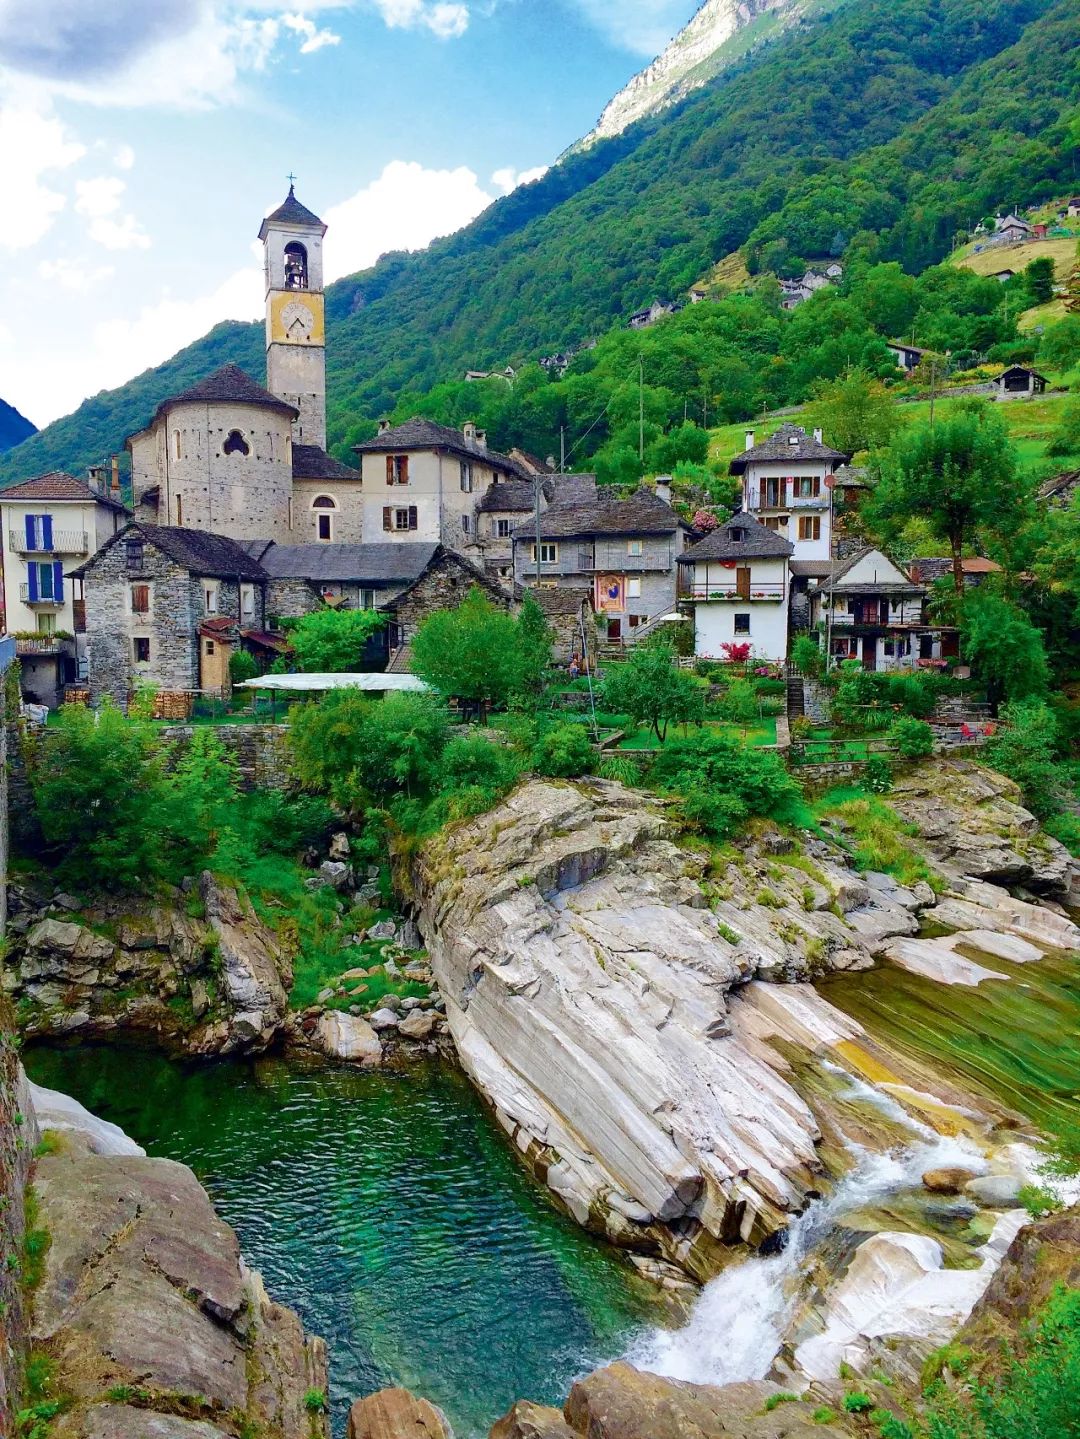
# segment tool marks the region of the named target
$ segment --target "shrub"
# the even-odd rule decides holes
[[[519,758],[510,748],[481,734],[462,736],[451,740],[443,752],[440,788],[444,794],[453,794],[468,790],[479,791],[471,796],[474,804],[480,794],[488,799],[488,808],[517,782],[523,767]]]
[[[662,642],[644,642],[633,649],[628,660],[608,668],[603,687],[604,704],[610,710],[627,712],[637,724],[648,724],[661,743],[665,742],[670,723],[684,724],[702,718],[704,705],[701,690],[691,675],[675,666],[673,648]]]
[[[712,731],[705,732],[674,742],[659,754],[649,777],[658,788],[683,795],[686,818],[706,832],[722,839],[748,816],[759,816],[782,820],[795,817],[800,808],[801,792],[775,753],[746,746],[732,736]]]
[[[597,773],[601,778],[623,784],[629,787],[635,787],[641,785],[642,777],[640,767],[633,761],[628,758],[623,758],[613,755],[602,760],[598,768]]]
[[[551,777],[573,777],[589,773],[594,765],[596,757],[587,733],[583,727],[566,722],[556,724],[541,734],[533,753],[533,766],[539,775]]]
[[[1001,728],[982,752],[987,763],[1016,782],[1022,790],[1025,803],[1039,819],[1049,819],[1061,809],[1063,797],[1068,785],[1068,773],[1057,757],[1059,731],[1057,719],[1047,705],[1036,699],[1007,704],[1000,714]]]
[[[718,705],[719,715],[726,721],[740,726],[745,732],[759,717],[758,702],[754,686],[748,680],[734,680],[729,684]]]
[[[873,794],[883,794],[889,792],[893,786],[893,777],[891,765],[886,757],[879,755],[872,755],[868,760],[863,772],[862,779],[863,786]]]
[[[802,673],[812,678],[820,677],[824,669],[825,657],[821,648],[816,639],[801,634],[794,641],[791,647],[791,659],[794,666]]]
[[[374,611],[322,609],[301,617],[291,628],[290,643],[300,670],[312,673],[357,671],[361,668],[365,646],[370,638],[386,625],[385,618]]]
[[[922,720],[904,716],[895,721],[889,729],[888,738],[902,758],[913,761],[930,756],[934,750],[934,735],[931,726]]]
[[[237,650],[230,656],[229,665],[229,672],[231,683],[235,686],[256,677],[258,669],[255,659],[248,651]]]
[[[872,1398],[863,1392],[857,1391],[845,1395],[843,1402],[843,1409],[849,1413],[861,1413],[869,1411],[875,1407]]]

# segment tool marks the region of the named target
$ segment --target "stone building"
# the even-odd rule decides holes
[[[580,588],[584,582],[592,589],[595,609],[605,620],[608,641],[633,641],[639,628],[674,609],[676,597],[676,562],[686,545],[690,529],[669,504],[643,488],[626,500],[580,484],[567,493],[556,490],[556,500],[542,513],[539,557],[533,521],[526,521],[514,530],[514,571],[516,583],[561,588]]]
[[[296,407],[294,442],[324,449],[326,440],[325,373],[325,325],[322,245],[327,226],[297,200],[291,183],[287,199],[263,221],[258,234],[264,248],[264,272],[266,299],[267,388]]]
[[[244,546],[267,574],[267,614],[270,619],[299,617],[325,607],[379,610],[421,576],[440,548],[432,543],[397,544],[377,543],[373,544],[292,545],[258,544]]]
[[[738,513],[679,555],[679,605],[693,618],[696,655],[719,659],[728,657],[725,646],[748,644],[755,658],[776,662],[786,658],[788,643],[789,567],[792,543],[748,513]]]
[[[220,688],[228,657],[246,628],[258,633],[265,629],[266,572],[238,541],[206,532],[134,522],[109,540],[70,577],[84,582],[87,626],[90,700],[94,704],[106,695],[123,705],[137,682],[145,680],[167,696]]]
[[[68,474],[53,471],[0,491],[0,574],[3,604],[0,631],[14,635],[22,676],[22,691],[26,700],[53,708],[62,702],[65,684],[76,682],[85,664],[85,617],[81,585],[66,580],[66,568],[98,550],[129,518],[127,509],[117,499]]]
[[[827,634],[830,664],[858,659],[867,670],[915,669],[919,663],[935,663],[957,655],[956,631],[929,623],[926,614],[927,589],[880,550],[867,546],[860,554],[834,567],[829,574],[811,587],[812,623]]]
[[[595,667],[598,644],[592,586],[577,587],[568,586],[564,588],[534,588],[529,592],[542,611],[553,635],[552,658],[556,665],[568,665],[575,656],[591,669]]]
[[[416,579],[382,607],[389,619],[390,671],[407,671],[411,664],[411,643],[421,623],[435,612],[458,607],[473,588],[478,586],[499,608],[512,609],[523,596],[520,589],[498,583],[476,564],[445,546],[439,546]]]
[[[364,499],[363,534],[369,542],[378,538],[398,543],[441,543],[483,565],[486,550],[506,536],[492,535],[489,526],[479,524],[479,506],[493,485],[530,478],[514,460],[488,449],[485,433],[469,423],[460,431],[419,418],[395,427],[381,421],[378,436],[353,448],[360,457]]]

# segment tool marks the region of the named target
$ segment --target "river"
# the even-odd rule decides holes
[[[657,1319],[648,1291],[625,1260],[554,1211],[544,1192],[523,1173],[506,1141],[465,1078],[442,1063],[422,1063],[402,1075],[337,1068],[303,1072],[276,1060],[181,1066],[143,1049],[30,1047],[23,1058],[32,1080],[73,1095],[94,1112],[120,1125],[151,1154],[181,1160],[196,1170],[222,1216],[237,1230],[246,1259],[262,1272],[270,1294],[298,1310],[306,1326],[330,1343],[334,1433],[343,1434],[349,1401],[387,1385],[402,1383],[444,1408],[459,1439],[486,1439],[491,1423],[519,1397],[560,1404],[575,1376],[622,1353],[637,1332]]]

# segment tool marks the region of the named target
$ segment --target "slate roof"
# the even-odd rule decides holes
[[[128,513],[123,504],[107,495],[91,488],[89,484],[63,471],[52,471],[0,490],[0,502],[13,501],[94,501],[120,513]]]
[[[273,409],[287,414],[294,419],[299,415],[296,408],[256,383],[237,365],[230,363],[184,390],[162,401],[154,413],[152,424],[177,404],[193,402],[230,403]]]
[[[792,575],[798,577],[816,578],[829,575],[832,563],[828,560],[800,560],[792,559],[789,563],[789,569]]]
[[[71,577],[80,577],[93,570],[102,556],[120,542],[140,537],[191,573],[201,576],[264,583],[268,574],[245,546],[227,537],[195,529],[156,525],[140,521],[129,525],[108,540],[89,560],[71,573]]]
[[[532,587],[527,591],[545,615],[550,618],[578,615],[583,603],[591,606],[592,592],[588,587],[558,586],[556,587]]]
[[[535,507],[535,490],[533,481],[512,480],[494,484],[484,494],[477,507],[478,512],[531,512]]]
[[[389,453],[429,449],[442,449],[466,459],[485,461],[519,478],[526,478],[528,472],[510,457],[468,442],[463,432],[422,418],[413,418],[353,447],[356,453]]]
[[[927,584],[953,574],[953,561],[951,556],[919,558],[913,561],[910,567],[913,577],[920,583]],[[961,560],[961,571],[964,576],[977,576],[1001,572],[1001,565],[985,557],[968,557]]]
[[[484,589],[499,602],[507,602],[522,597],[524,589],[516,584],[509,587],[487,573],[466,557],[440,544],[429,547],[433,552],[430,560],[402,591],[380,607],[383,611],[394,612],[406,597],[414,591],[424,578],[429,568],[438,561],[443,561],[463,571],[470,582]]]
[[[639,489],[625,501],[596,492],[595,498],[580,500],[558,498],[541,516],[541,538],[566,538],[598,534],[621,535],[669,534],[677,531],[684,523],[672,507],[649,490]],[[525,539],[535,536],[535,523],[530,521],[514,529],[514,537]]]
[[[316,445],[294,444],[292,448],[292,472],[294,478],[303,479],[307,478],[337,480],[349,480],[360,481],[361,476],[359,471],[341,463],[327,454],[325,450]]]
[[[284,202],[265,219],[260,227],[259,238],[264,239],[264,229],[270,222],[279,222],[319,228],[324,235],[327,227],[320,218],[296,199],[293,185],[290,184],[289,192]]]
[[[750,514],[738,513],[678,556],[678,563],[695,563],[699,561],[790,557],[795,547],[777,532],[766,527]],[[738,540],[732,536],[734,531],[741,531],[746,537]]]
[[[815,439],[800,426],[788,422],[781,425],[771,437],[736,456],[730,463],[730,472],[734,474],[743,473],[749,463],[771,461],[820,461],[844,463],[850,460],[851,456],[832,449]]]
[[[415,581],[424,572],[440,547],[435,543],[405,542],[401,543],[272,545],[260,552],[261,567],[271,579],[301,579],[315,582],[356,583],[374,586]]]

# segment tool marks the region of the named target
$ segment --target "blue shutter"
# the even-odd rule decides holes
[[[28,565],[28,594],[30,601],[36,601],[38,598],[38,567],[35,561]]]
[[[26,547],[28,551],[32,551],[36,548],[35,537],[35,516],[28,514],[24,517],[25,529]]]
[[[58,602],[63,601],[63,563],[58,561],[53,563],[53,598]]]
[[[45,551],[51,551],[53,547],[53,542],[52,517],[48,514],[41,516],[42,536],[42,546]]]

